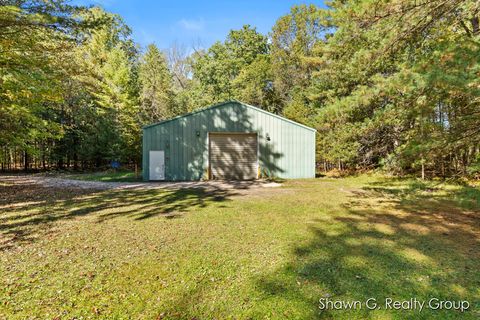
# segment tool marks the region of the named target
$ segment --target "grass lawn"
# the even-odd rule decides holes
[[[110,319],[464,319],[480,319],[480,188],[430,183],[365,175],[351,178],[288,181],[278,188],[261,188],[257,190],[176,190],[132,189],[103,191],[43,188],[35,185],[14,185],[0,180],[0,318],[79,319],[101,318]],[[465,312],[427,309],[422,311],[374,310],[319,310],[319,298],[335,300],[361,300],[375,297],[382,307],[384,298],[428,300],[433,297],[450,300],[468,300],[471,308]]]
[[[124,170],[119,170],[115,171],[112,169],[106,171],[87,173],[75,173],[59,175],[59,177],[70,179],[88,181],[114,182],[137,182],[142,181],[142,174],[140,170],[136,177],[134,171]]]

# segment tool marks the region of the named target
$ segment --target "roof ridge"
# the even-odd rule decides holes
[[[267,111],[258,107],[245,103],[235,99],[231,99],[202,108],[193,111],[188,113],[154,123],[142,127],[142,129],[146,129],[155,126],[172,121],[193,115],[200,112],[211,109],[216,108],[229,103],[237,103],[241,105],[272,116],[284,121],[291,123],[309,130],[316,131],[316,129],[297,122],[281,116]]]

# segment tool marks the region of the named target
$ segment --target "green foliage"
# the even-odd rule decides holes
[[[238,76],[234,79],[232,84],[237,95],[237,99],[253,105],[260,106],[270,112],[277,113],[281,112],[281,101],[279,101],[277,92],[274,89],[272,80],[273,78],[270,55],[262,54],[256,57],[250,64],[242,68]]]
[[[325,32],[325,24],[322,24],[322,11],[318,9],[315,5],[301,5],[292,7],[290,13],[278,19],[271,32],[271,50],[272,70],[275,90],[276,89],[284,105],[291,102],[293,91],[303,90],[309,82],[312,68],[305,61],[306,57],[311,56],[312,51],[316,43],[321,41],[322,32]]]
[[[307,95],[310,107],[318,109],[318,127],[320,131],[320,157],[332,162],[339,161],[349,161],[351,165],[367,167],[388,163],[388,168],[399,173],[419,170],[424,165],[434,174],[442,175],[465,171],[466,166],[478,152],[480,116],[477,112],[479,91],[478,72],[479,64],[478,5],[471,1],[447,1],[438,7],[432,3],[423,3],[413,6],[406,1],[387,2],[379,4],[366,1],[354,2],[333,1],[331,10],[326,11],[329,20],[335,28],[325,43],[317,42],[313,57],[308,61],[316,69]],[[343,150],[349,150],[347,158]]]
[[[165,57],[155,45],[151,44],[147,48],[140,65],[139,74],[139,80],[141,88],[140,94],[141,106],[141,123],[145,125],[172,117],[176,115],[173,86],[173,81],[167,65]]]
[[[294,5],[289,13],[279,18],[267,37],[248,24],[237,30],[231,30],[225,40],[216,42],[210,48],[195,50],[189,56],[182,47],[175,45],[164,53],[151,44],[142,55],[131,37],[131,30],[118,15],[108,13],[98,7],[88,8],[72,6],[63,1],[7,1],[7,5],[0,7],[0,142],[3,147],[0,154],[8,162],[21,152],[23,158],[33,156],[61,166],[65,163],[101,166],[115,159],[125,162],[140,160],[140,126],[225,100],[238,99],[318,129],[318,160],[328,167],[363,169],[382,167],[390,172],[401,174],[421,172],[441,176],[475,174],[480,150],[480,76],[480,3],[470,0],[446,0],[414,3],[406,0],[386,1],[331,1],[325,11],[313,5]]]
[[[205,95],[204,101],[209,104],[231,99],[238,99],[248,103],[257,104],[269,110],[275,110],[275,99],[272,94],[271,79],[271,66],[268,54],[269,50],[266,37],[258,33],[255,29],[247,25],[239,30],[231,30],[224,43],[217,42],[205,52],[198,52],[193,58],[193,72],[195,84],[194,91],[201,92]]]
[[[72,14],[80,12],[83,8],[68,6],[62,1],[33,1],[6,1],[0,8],[0,146],[19,147],[32,152],[36,151],[33,146],[36,140],[54,139],[58,137],[61,132],[60,127],[51,115],[58,110],[59,104],[62,100],[62,87],[61,82],[69,70],[72,46],[72,42],[75,38],[74,30],[82,27],[81,22],[71,18]]]
[[[78,130],[75,124],[71,128],[78,133],[80,160],[93,161],[96,166],[114,160],[120,160],[125,162],[136,161],[140,158],[140,123],[138,117],[138,91],[136,69],[137,51],[130,37],[130,30],[119,16],[106,13],[99,8],[95,7],[90,10],[86,19],[90,19],[103,21],[102,25],[85,34],[83,45],[77,48],[76,56],[82,72],[72,80],[77,81],[82,91],[78,92],[71,92],[72,96],[85,96],[86,107],[78,111],[84,113],[80,115],[79,113],[72,114],[72,118],[83,117],[82,129]]]

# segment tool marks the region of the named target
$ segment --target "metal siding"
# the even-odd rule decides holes
[[[171,140],[170,148],[171,150],[171,156],[170,161],[172,165],[173,169],[173,179],[176,180],[181,180],[181,162],[182,160],[180,156],[179,149],[179,140],[180,130],[181,124],[178,122],[172,122],[171,125],[173,134],[170,136]]]
[[[267,168],[271,175],[283,178],[310,178],[315,176],[315,132],[305,127],[235,102],[226,104],[157,125],[144,128],[143,145],[143,179],[148,179],[149,150],[165,150],[166,180],[198,180],[205,176],[208,165],[208,132],[246,132],[258,134],[259,163],[261,167]],[[266,133],[270,135],[272,141],[266,141]],[[200,137],[196,137],[196,130],[200,130]],[[165,147],[168,140],[170,147]]]
[[[182,170],[183,180],[188,180],[188,166],[189,162],[188,159],[192,159],[188,156],[189,150],[189,149],[185,141],[193,141],[193,137],[190,136],[191,127],[190,129],[188,125],[189,122],[187,118],[182,118],[182,146],[181,146],[183,168]]]
[[[282,123],[281,141],[280,144],[284,149],[281,151],[286,154],[292,154],[292,142],[291,144],[292,136],[291,127],[286,123]],[[291,167],[292,159],[289,157],[283,157],[281,160],[281,168],[286,168],[287,172],[285,172],[285,176],[289,176],[290,173],[287,171],[291,171]]]
[[[193,140],[189,137],[187,137],[186,130],[188,130],[185,126],[186,123],[185,118],[181,118],[183,119],[180,119],[181,126],[179,128],[179,139],[177,147],[178,145],[178,150],[180,161],[179,160],[180,166],[181,180],[186,180],[186,163],[187,163],[185,155],[186,149],[184,142],[186,140]]]
[[[177,145],[178,129],[180,126],[178,122],[170,122],[169,126],[172,133],[172,134],[169,135],[170,145],[169,150],[170,148],[170,164],[172,167],[172,180],[180,180],[180,162],[181,160],[178,153]]]
[[[287,156],[282,157],[280,166],[281,168],[285,168],[289,171],[291,171],[287,169],[290,167],[291,160],[289,156],[291,153],[291,141],[292,137],[291,128],[287,123],[283,123],[281,124],[282,128],[280,135],[280,145],[284,147],[283,153]],[[286,172],[285,175],[288,176],[290,172]]]
[[[163,126],[159,126],[162,130],[162,132],[159,137],[160,139],[159,143],[160,143],[163,148],[165,149],[165,157],[166,175],[166,179],[168,180],[172,180],[174,169],[172,166],[171,156],[172,158],[171,145],[170,137],[173,133],[171,131],[171,123],[167,123]]]
[[[196,178],[193,176],[194,172],[193,168],[194,164],[194,156],[193,152],[192,147],[185,143],[185,151],[186,149],[185,156],[186,161],[187,159],[187,164],[185,168],[186,176],[186,180],[192,180]],[[195,131],[196,131],[195,118],[190,118],[192,119],[186,119],[186,124],[187,134],[185,140],[185,142],[190,141],[195,141],[197,137],[196,138]]]
[[[196,180],[197,178],[195,175],[195,170],[197,159],[195,158],[194,149],[195,144],[193,143],[189,145],[187,143],[188,141],[192,141],[196,142],[197,139],[201,139],[198,137],[196,137],[195,133],[197,129],[197,117],[191,117],[186,124],[189,131],[188,136],[185,141],[186,146],[189,146],[187,150],[186,158],[188,161],[186,170],[187,168],[186,180]]]
[[[147,140],[149,136],[149,135],[146,134],[146,130],[143,130],[142,139],[142,166],[143,170],[142,172],[144,181],[148,180],[148,174],[147,170],[148,164],[147,160],[148,148],[148,144]]]
[[[143,144],[142,152],[142,166],[143,180],[147,181],[149,176],[148,166],[149,156],[148,154],[150,149],[150,142],[151,134],[149,134],[149,130],[143,130],[143,136],[142,140]]]
[[[178,180],[178,168],[177,163],[178,163],[178,159],[176,157],[175,150],[174,137],[177,135],[176,128],[178,128],[178,122],[173,123],[171,122],[167,124],[166,129],[170,134],[166,137],[166,140],[168,140],[168,146],[165,147],[168,151],[168,160],[170,171],[170,179],[173,180]],[[173,159],[177,160],[177,161],[172,161]]]

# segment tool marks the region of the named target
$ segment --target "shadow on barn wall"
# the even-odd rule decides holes
[[[165,172],[167,180],[197,180],[208,178],[207,172],[208,166],[208,136],[208,132],[257,133],[258,137],[259,164],[263,175],[274,177],[281,175],[284,171],[279,164],[284,155],[276,150],[278,137],[274,137],[268,142],[264,129],[257,125],[247,109],[238,103],[233,102],[227,105],[203,110],[185,117],[180,117],[146,129],[146,132],[152,132],[147,143],[150,149],[144,149],[144,154],[148,154],[148,150],[165,150]],[[235,158],[241,159],[243,155],[237,154],[231,159],[225,159],[225,165],[234,165]],[[144,159],[143,165],[145,174],[148,179],[148,159]]]

